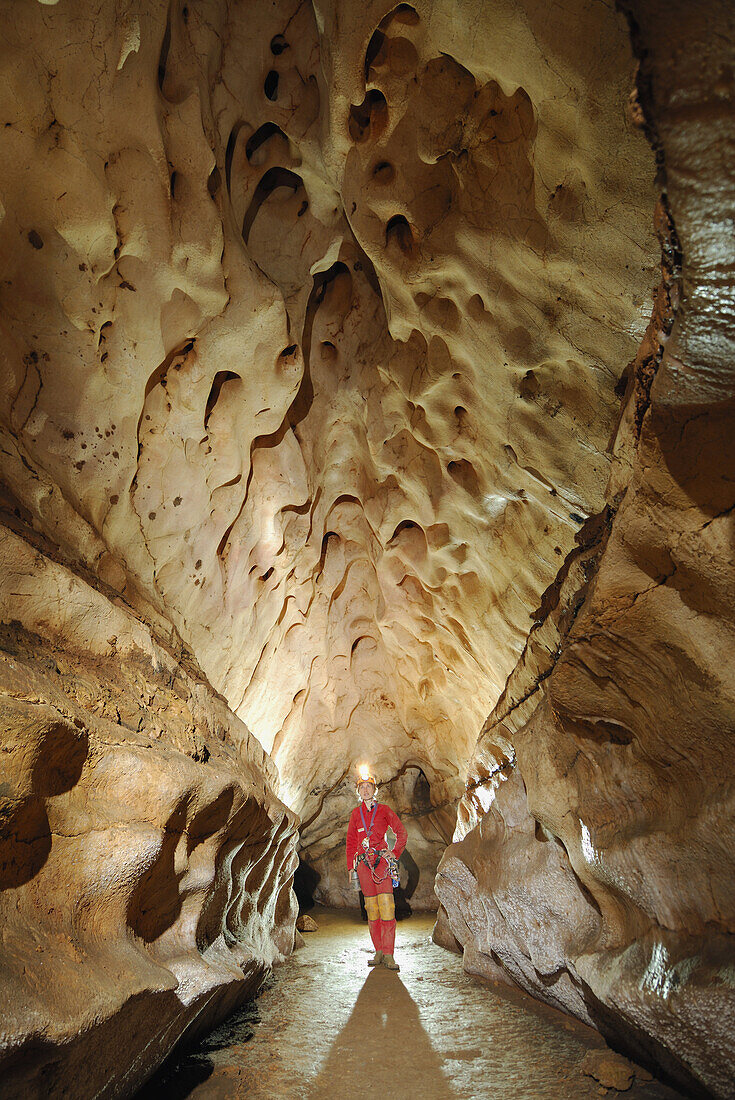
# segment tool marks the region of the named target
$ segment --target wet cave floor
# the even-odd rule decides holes
[[[305,934],[306,944],[278,967],[263,993],[205,1038],[162,1069],[138,1095],[137,1100],[178,1100],[185,1097],[207,1100],[244,1097],[274,1100],[339,1100],[371,1093],[381,1100],[476,1100],[581,1100],[618,1094],[584,1073],[581,1062],[592,1052],[608,1051],[597,1033],[517,992],[465,975],[459,957],[431,943],[432,914],[416,914],[398,924],[395,950],[401,973],[366,967],[373,950],[358,911],[312,910],[319,931]],[[621,1094],[630,1100],[674,1100],[681,1095],[637,1069],[631,1085]]]

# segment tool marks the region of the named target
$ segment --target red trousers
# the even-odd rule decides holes
[[[385,875],[381,882],[376,883],[370,870],[362,860],[357,865],[359,883],[365,899],[369,931],[375,950],[387,955],[393,955],[395,939],[395,912],[392,882],[386,859],[382,856],[374,872],[377,879]]]

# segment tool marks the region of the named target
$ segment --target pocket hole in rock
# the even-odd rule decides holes
[[[387,161],[380,161],[374,166],[372,174],[374,180],[381,184],[389,184],[395,177],[395,170],[393,165]]]
[[[476,321],[480,321],[484,319],[486,311],[484,302],[480,294],[474,294],[469,300],[467,306],[467,311],[470,317]]]
[[[247,244],[253,223],[262,204],[273,195],[275,201],[292,197],[303,187],[303,182],[299,176],[287,169],[277,166],[269,169],[258,183],[247,211],[243,219],[242,232],[243,241]]]
[[[421,21],[418,13],[414,7],[405,3],[401,3],[396,8],[390,17],[390,21],[394,21],[399,22],[407,26],[415,26]]]
[[[233,372],[229,371],[220,371],[215,375],[206,404],[204,420],[204,427],[206,430],[211,415],[219,398],[223,386],[226,382],[238,379],[240,376]]]
[[[387,246],[394,242],[404,254],[409,254],[413,251],[414,245],[414,238],[409,224],[405,216],[399,214],[390,218],[386,226],[385,237]]]
[[[385,37],[381,30],[376,30],[371,38],[366,52],[364,70],[366,83],[369,79],[369,73],[371,68],[378,58],[385,43]]]
[[[248,162],[252,163],[255,154],[269,139],[275,135],[280,135],[288,148],[288,139],[282,129],[273,122],[267,122],[259,127],[251,136],[246,143],[245,151]]]
[[[348,123],[348,128],[351,139],[357,143],[361,143],[371,138],[375,139],[385,127],[388,117],[387,102],[383,93],[376,89],[372,89],[366,96],[361,105],[351,106]]]
[[[209,175],[207,183],[208,191],[211,197],[215,197],[221,185],[221,174],[218,167],[216,165]]]
[[[160,51],[158,69],[157,73],[159,89],[163,92],[163,88],[166,76],[167,61],[171,43],[171,19],[169,13]]]
[[[474,466],[467,460],[461,459],[448,462],[447,470],[449,474],[455,482],[469,494],[476,497],[479,493],[479,481]]]
[[[273,102],[277,99],[279,79],[279,74],[274,70],[270,70],[267,75],[264,82],[264,93],[267,99]]]
[[[291,370],[300,359],[300,350],[298,344],[293,344],[283,349],[279,355],[276,364],[276,369],[280,371],[287,370]]]

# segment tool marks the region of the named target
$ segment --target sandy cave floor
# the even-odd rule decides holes
[[[432,914],[417,914],[398,924],[396,952],[401,974],[366,968],[371,952],[367,930],[357,911],[313,909],[319,931],[305,934],[306,944],[277,969],[264,992],[190,1050],[162,1069],[138,1095],[137,1100],[174,1100],[190,1096],[203,1100],[242,1097],[276,1100],[342,1100],[370,1089],[374,1095],[402,1100],[476,1100],[557,1100],[619,1095],[583,1073],[581,1063],[589,1051],[608,1049],[596,1033],[515,991],[499,988],[463,973],[460,958],[431,943]],[[622,1094],[629,1100],[674,1100],[680,1095],[638,1069],[631,1087]]]

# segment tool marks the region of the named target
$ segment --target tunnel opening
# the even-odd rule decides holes
[[[321,877],[318,871],[300,856],[294,879],[294,890],[300,914],[306,913],[315,907],[315,896]]]

